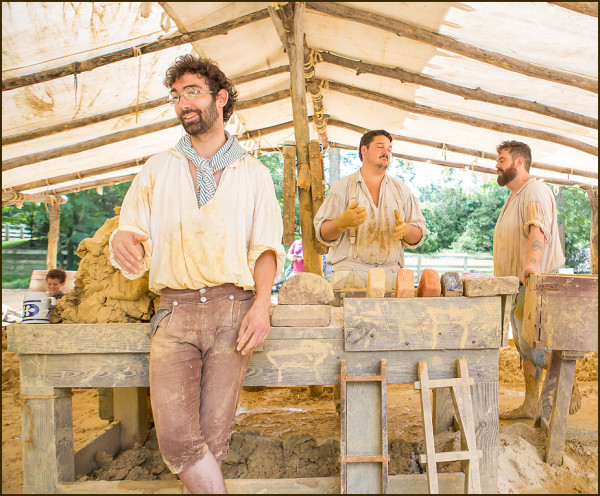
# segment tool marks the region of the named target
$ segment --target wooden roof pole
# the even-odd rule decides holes
[[[60,202],[54,201],[49,204],[49,216],[50,224],[48,234],[47,257],[47,270],[53,269],[57,268],[57,256],[59,243],[60,223]]]
[[[591,187],[585,187],[587,197],[591,207],[591,220],[590,243],[590,250],[591,272],[593,274],[598,274],[598,253],[599,249],[598,228],[598,190]]]
[[[92,70],[99,67],[135,57],[139,50],[142,55],[220,35],[224,35],[231,30],[269,17],[266,10],[262,9],[208,28],[199,30],[144,44],[95,57],[80,62],[76,62],[60,67],[50,69],[36,73],[2,80],[2,91],[10,90],[59,78]]]
[[[566,85],[580,88],[598,94],[598,81],[589,77],[543,67],[508,56],[476,47],[447,36],[382,15],[354,8],[335,2],[307,2],[307,8],[314,11],[335,17],[360,23],[384,30],[409,39],[429,45],[514,72],[520,73],[532,77],[551,81]]]
[[[475,100],[511,108],[517,108],[573,123],[594,129],[598,129],[598,119],[584,115],[536,102],[504,95],[492,93],[479,88],[471,88],[458,85],[424,75],[413,73],[397,67],[392,68],[363,62],[363,61],[346,58],[327,51],[319,51],[319,61],[355,70],[357,76],[361,74],[373,74],[396,80],[405,83],[428,87],[444,92],[457,95],[469,100]]]
[[[296,152],[298,172],[298,191],[300,207],[300,220],[302,231],[303,255],[306,272],[322,275],[322,256],[317,252],[316,241],[313,223],[312,198],[310,191],[310,180],[306,188],[301,187],[300,171],[309,167],[309,153],[308,146],[310,139],[306,101],[306,95],[304,71],[304,16],[306,7],[304,2],[291,2],[274,8],[269,5],[269,11],[276,30],[287,52],[290,63],[290,80],[294,121],[294,129],[296,141]]]
[[[376,92],[329,80],[328,85],[330,90],[380,103],[409,112],[465,124],[476,127],[538,139],[567,146],[598,157],[598,147],[593,145],[554,133],[483,119],[444,110],[438,109],[396,98]]]
[[[598,18],[598,2],[547,2],[573,11],[579,13],[587,15]]]

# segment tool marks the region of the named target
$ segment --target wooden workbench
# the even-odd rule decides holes
[[[480,468],[483,493],[497,493],[498,385],[499,348],[507,342],[507,317],[502,296],[476,298],[357,299],[356,304],[333,310],[330,326],[315,328],[273,327],[267,340],[253,354],[244,385],[251,386],[335,385],[339,383],[340,360],[346,360],[349,373],[365,375],[378,373],[381,358],[386,359],[390,383],[412,383],[418,380],[417,362],[426,359],[431,380],[456,377],[456,359],[467,358],[470,376],[475,380],[472,389],[477,445],[483,452]],[[144,394],[148,385],[149,324],[70,324],[38,325],[16,324],[8,327],[8,350],[20,354],[21,393],[25,406],[23,412],[23,465],[25,493],[69,493],[180,492],[180,481],[112,481],[75,482],[75,474],[93,467],[93,451],[115,442],[124,447],[132,443],[143,429],[147,412]],[[92,446],[73,453],[71,387],[114,387],[115,419]],[[226,480],[229,492],[339,492],[339,478],[277,480]],[[425,474],[390,476],[390,492],[427,493],[427,483]],[[440,491],[461,492],[463,473],[440,475]],[[344,332],[344,312],[352,332]]]

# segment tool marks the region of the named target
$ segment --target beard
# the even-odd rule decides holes
[[[499,186],[504,186],[512,181],[516,177],[517,173],[517,169],[513,166],[512,166],[502,171],[504,172],[500,172],[497,178],[497,182]]]
[[[200,135],[209,130],[217,119],[218,115],[215,102],[212,103],[202,110],[204,111],[196,110],[190,110],[186,112],[183,112],[179,115],[179,119],[187,133],[192,136]],[[198,116],[198,120],[193,122],[188,122],[184,121],[183,117],[190,114],[195,114]]]

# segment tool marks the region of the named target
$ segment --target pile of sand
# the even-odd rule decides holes
[[[75,278],[74,289],[59,301],[51,316],[52,323],[104,323],[149,321],[155,310],[154,301],[159,298],[148,289],[148,273],[136,280],[128,280],[111,263],[108,242],[112,232],[118,227],[119,215],[107,220],[92,238],[84,239],[79,245],[76,253],[81,259]],[[116,207],[114,211],[118,214],[120,207]]]

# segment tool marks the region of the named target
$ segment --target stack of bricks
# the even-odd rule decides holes
[[[315,274],[303,272],[294,275],[284,282],[278,294],[278,304],[273,309],[271,320],[271,325],[275,327],[321,327],[329,325],[331,315],[330,306],[334,299],[333,289],[326,279]]]

